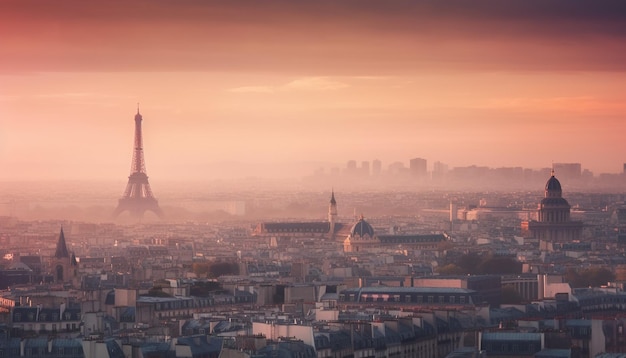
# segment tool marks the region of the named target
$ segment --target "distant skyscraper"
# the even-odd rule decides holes
[[[412,176],[416,177],[423,178],[427,176],[427,163],[426,159],[419,158],[415,158],[410,160],[410,172]]]
[[[624,163],[623,166],[623,173],[626,174],[626,163]]]
[[[558,173],[559,177],[568,182],[577,181],[581,178],[582,170],[580,163],[554,163],[553,168],[554,172]]]
[[[433,167],[432,176],[433,181],[439,181],[443,179],[446,175],[448,171],[448,165],[443,163],[439,161],[433,163]]]
[[[349,160],[347,163],[345,171],[345,175],[352,178],[356,177],[358,174],[357,161],[355,160]]]
[[[381,174],[382,168],[382,163],[380,160],[376,159],[372,161],[372,175],[374,176],[378,176]],[[625,168],[626,168],[626,165],[625,163]]]

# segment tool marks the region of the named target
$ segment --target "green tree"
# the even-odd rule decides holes
[[[476,269],[476,273],[483,274],[516,274],[522,272],[522,264],[516,260],[512,258],[506,257],[489,257],[481,262]]]
[[[462,269],[464,273],[469,274],[473,274],[477,273],[476,270],[478,266],[483,260],[477,253],[471,252],[461,256],[455,264]]]
[[[615,273],[607,268],[597,267],[581,270],[577,270],[573,268],[568,269],[564,275],[564,280],[574,288],[585,287],[598,287],[606,284],[615,279]]]
[[[193,263],[192,266],[192,271],[199,277],[203,277],[207,275],[209,271],[209,263]]]
[[[466,272],[460,267],[452,263],[447,265],[439,267],[438,267],[436,271],[440,274],[443,275],[456,275],[465,274]]]
[[[239,275],[239,267],[238,263],[234,262],[217,262],[219,263],[214,263],[210,265],[208,271],[212,277],[218,277],[226,275]]]

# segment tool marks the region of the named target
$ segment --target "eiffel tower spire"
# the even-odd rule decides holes
[[[119,200],[118,205],[113,214],[114,218],[124,211],[129,211],[132,217],[140,219],[146,211],[152,211],[161,219],[163,215],[158,203],[151,190],[146,171],[145,161],[143,151],[142,122],[143,118],[139,111],[139,104],[134,118],[135,122],[135,128],[134,147],[131,165],[129,180],[123,195]]]

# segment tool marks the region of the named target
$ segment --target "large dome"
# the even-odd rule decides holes
[[[371,225],[365,221],[363,217],[361,217],[357,223],[352,227],[351,232],[351,236],[357,236],[364,237],[367,233],[370,237],[374,237],[374,231]]]
[[[561,191],[561,184],[555,177],[553,173],[552,175],[549,179],[546,184],[546,188],[544,189],[551,191]]]
[[[549,197],[541,199],[541,203],[542,207],[567,207],[569,208],[570,206],[566,199],[559,197]]]

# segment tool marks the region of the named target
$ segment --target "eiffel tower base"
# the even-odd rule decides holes
[[[161,219],[163,219],[163,213],[158,204],[157,200],[152,198],[123,198],[119,200],[118,205],[113,214],[113,218],[115,218],[123,212],[128,211],[133,219],[141,219],[146,211],[150,211],[157,215]]]

